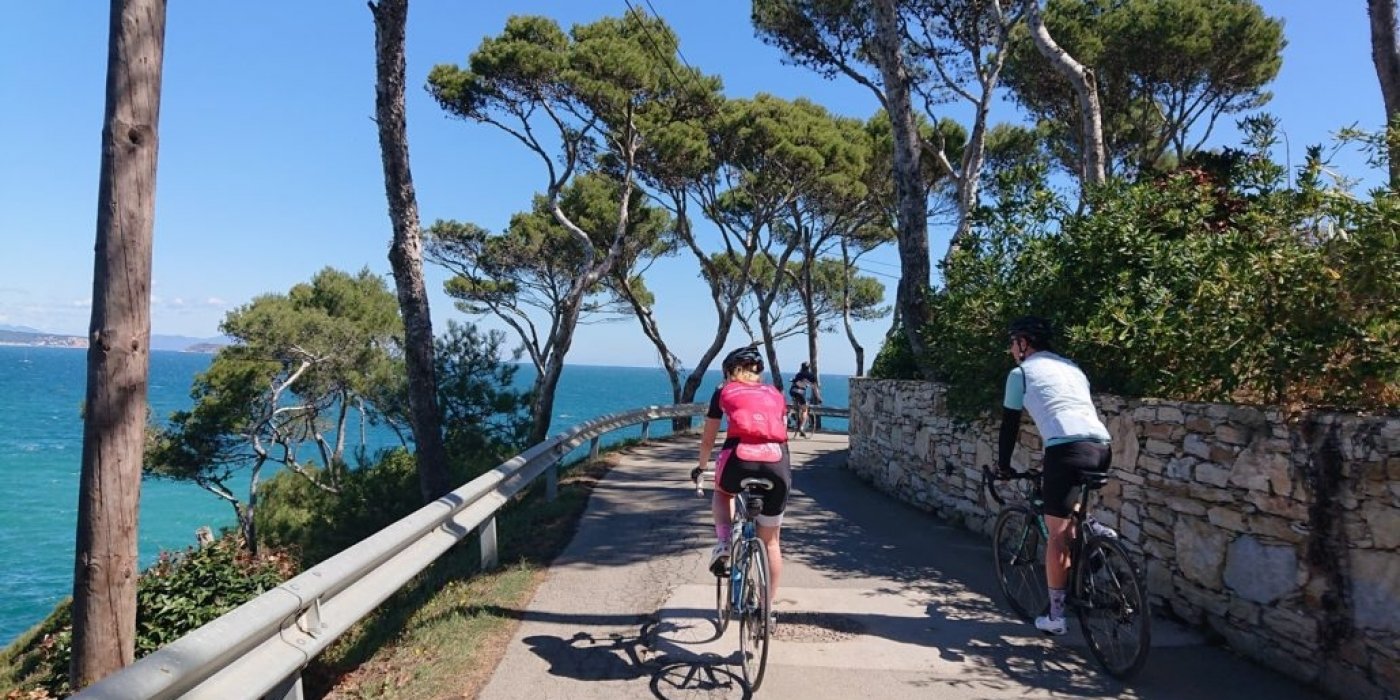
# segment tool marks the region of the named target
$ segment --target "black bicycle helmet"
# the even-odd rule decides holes
[[[722,362],[722,371],[728,377],[736,367],[751,366],[756,367],[755,372],[759,373],[763,372],[765,366],[761,355],[756,346],[751,345],[741,347],[730,352]]]
[[[1041,349],[1048,348],[1053,338],[1053,328],[1050,322],[1043,318],[1035,316],[1022,316],[1012,321],[1008,327],[1008,334],[1013,339],[1019,337],[1027,339],[1033,347]]]

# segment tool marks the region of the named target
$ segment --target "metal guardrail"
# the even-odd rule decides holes
[[[644,442],[652,421],[703,415],[709,406],[698,403],[649,407],[605,415],[573,427],[529,449],[351,547],[85,689],[73,698],[92,700],[188,698],[301,698],[301,668],[461,539],[478,532],[483,569],[497,564],[496,514],[513,496],[544,474],[548,499],[557,494],[557,465],[562,457],[591,439],[590,457],[597,458],[603,434],[641,423]],[[826,417],[849,418],[849,410],[812,406],[812,413]]]

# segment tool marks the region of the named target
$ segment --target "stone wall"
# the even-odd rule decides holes
[[[1310,414],[1288,418],[1278,409],[1099,396],[1095,401],[1113,436],[1114,478],[1103,491],[1095,516],[1119,530],[1123,541],[1143,562],[1154,607],[1218,635],[1242,653],[1346,699],[1400,698],[1400,419],[1340,414]],[[989,535],[996,505],[980,494],[980,466],[995,466],[997,426],[989,420],[960,425],[947,416],[943,387],[928,382],[852,379],[850,394],[850,468],[879,488],[907,502]],[[1040,444],[1032,423],[1026,417],[1014,461],[1017,470],[1039,462]]]

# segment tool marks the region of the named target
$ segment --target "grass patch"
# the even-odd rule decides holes
[[[55,608],[46,619],[20,636],[0,653],[0,689],[4,689],[4,698],[40,698],[52,697],[40,688],[49,675],[50,659],[53,654],[55,645],[61,643],[60,637],[71,625],[71,598],[65,598]]]
[[[304,676],[308,697],[416,699],[420,698],[475,697],[488,680],[519,623],[514,612],[523,609],[545,577],[547,566],[572,538],[594,485],[605,475],[617,453],[612,451],[593,463],[583,460],[562,469],[556,501],[545,502],[541,483],[498,514],[498,544],[502,567],[481,573],[478,542],[472,537],[449,551],[314,661]]]

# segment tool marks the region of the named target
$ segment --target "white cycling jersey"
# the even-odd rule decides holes
[[[1052,352],[1038,350],[1009,373],[1006,384],[1004,406],[1013,410],[1025,409],[1030,413],[1046,446],[1089,440],[1109,442],[1110,436],[1091,399],[1089,380],[1075,363]]]

